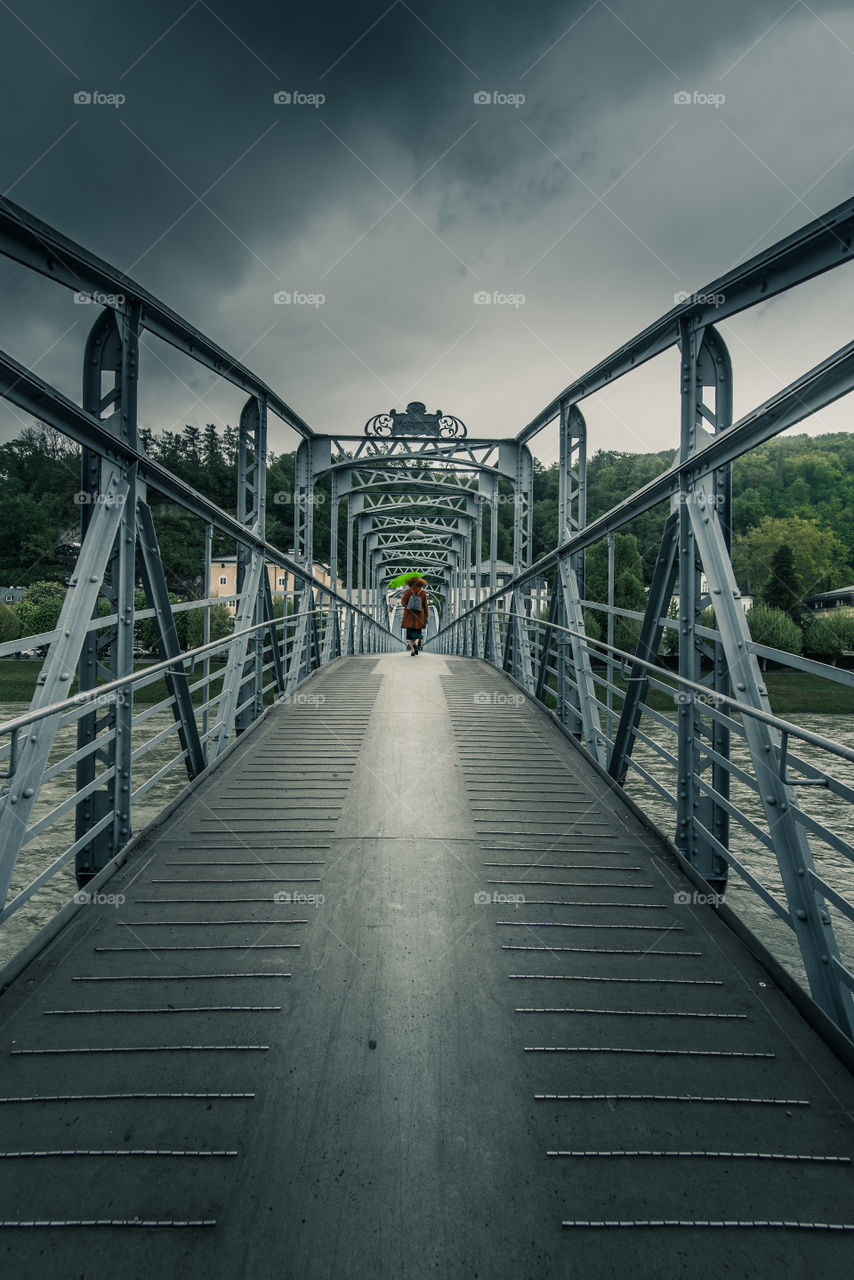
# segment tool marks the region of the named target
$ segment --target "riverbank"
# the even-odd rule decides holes
[[[840,715],[854,714],[854,688],[826,681],[802,672],[781,670],[766,673],[764,677],[774,713],[784,718],[801,713]],[[30,702],[41,664],[38,659],[0,660],[0,701]],[[167,697],[165,681],[161,679],[135,691],[134,700],[141,704],[153,704]],[[654,710],[673,711],[673,699],[657,690],[650,690],[647,704]],[[216,692],[222,669],[219,665],[212,668],[212,692]],[[193,696],[197,706],[202,700],[198,691]],[[145,664],[136,664],[135,671],[145,670]],[[71,689],[73,695],[77,690],[76,680]],[[202,678],[200,668],[194,679]]]
[[[0,659],[0,701],[7,702],[17,701],[27,703],[31,700],[42,663],[40,659]],[[135,703],[150,705],[161,701],[168,695],[165,680],[161,678],[141,688],[137,687],[134,694]],[[221,664],[212,665],[211,676],[211,693],[217,693],[223,669]],[[194,704],[199,706],[202,700],[200,690],[193,694]],[[147,663],[137,663],[133,669],[138,672],[146,670]],[[201,666],[193,675],[193,682],[202,677]],[[73,696],[78,690],[76,678],[69,692]]]
[[[798,671],[779,670],[763,673],[773,713],[783,718],[802,714],[854,715],[854,687],[849,687]],[[657,690],[651,690],[647,705],[656,710],[673,710],[673,699]]]

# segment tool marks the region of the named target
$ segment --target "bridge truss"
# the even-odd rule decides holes
[[[31,709],[0,728],[6,773],[0,804],[0,922],[71,863],[81,884],[100,874],[132,838],[135,805],[160,779],[181,768],[190,782],[223,755],[274,698],[290,697],[311,671],[343,654],[400,650],[399,611],[389,612],[388,582],[408,570],[426,571],[433,605],[427,649],[491,662],[548,707],[610,785],[644,785],[672,807],[674,846],[699,884],[720,895],[735,876],[796,939],[815,1006],[847,1038],[854,1036],[854,963],[836,939],[840,926],[854,957],[854,909],[823,853],[854,861],[853,847],[800,799],[809,786],[853,803],[854,790],[838,771],[854,752],[773,715],[759,663],[764,658],[850,686],[852,673],[766,648],[752,641],[730,561],[732,461],[854,389],[854,342],[842,347],[733,424],[732,367],[721,327],[729,318],[851,260],[854,200],[838,207],[680,304],[561,392],[513,439],[469,439],[462,422],[418,403],[371,419],[362,435],[318,435],[265,383],[137,284],[5,199],[0,201],[0,251],[65,288],[110,296],[88,333],[79,405],[0,352],[0,391],[11,403],[62,432],[81,447],[81,551],[54,631],[0,645],[0,657],[39,645],[48,647]],[[137,404],[142,334],[164,341],[246,394],[239,422],[236,515],[224,511],[150,457],[139,439]],[[600,391],[668,351],[678,356],[680,446],[673,466],[596,520],[587,520],[585,413]],[[176,605],[170,599],[161,557],[153,492],[187,511],[205,532],[204,593]],[[614,540],[632,519],[656,507],[661,510],[661,544],[644,611],[623,610],[614,604]],[[294,490],[294,549],[286,555],[266,539],[267,428],[271,414],[299,433]],[[560,439],[558,546],[533,561],[533,439],[554,423]],[[213,536],[231,540],[237,557],[234,631],[222,641],[209,640]],[[331,487],[329,584],[314,575],[316,486],[321,479]],[[140,729],[156,710],[168,710],[173,722],[154,737],[177,745],[171,761],[139,780],[149,746]],[[610,550],[608,600],[586,598],[585,552],[602,540]],[[28,845],[72,821],[70,838],[29,876],[22,873]],[[134,671],[133,625],[146,617],[156,626],[159,662]],[[499,507],[512,502],[512,576],[497,582]],[[176,622],[182,609],[205,611],[204,644],[182,652]],[[667,671],[658,658],[666,629],[679,633],[678,672]],[[141,711],[134,694],[162,676],[167,696]],[[673,696],[675,721],[648,707],[651,688]],[[757,870],[753,847],[771,852],[777,870],[772,883]],[[613,642],[617,622],[635,623],[637,642],[623,650]],[[290,583],[279,612],[270,585],[271,565]],[[51,808],[45,784],[62,778],[67,792]],[[338,581],[342,502],[345,506],[343,586]],[[653,720],[673,741],[666,747],[648,729]],[[747,763],[734,763],[732,742],[743,745]],[[679,617],[667,617],[675,595]],[[713,626],[701,619],[711,604]]]

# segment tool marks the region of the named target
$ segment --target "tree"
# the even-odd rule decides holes
[[[55,629],[66,594],[65,584],[51,581],[37,581],[30,585],[24,598],[11,606],[11,610],[18,618],[21,628],[21,635],[28,636],[51,631]]]
[[[614,552],[614,603],[616,607],[641,612],[646,608],[646,597],[642,577],[643,565],[635,535],[618,532],[615,537]],[[608,603],[608,549],[606,540],[602,539],[587,551],[585,574],[585,594],[588,599]],[[614,645],[618,648],[631,652],[636,648],[640,625],[636,620],[616,617],[614,629]],[[606,633],[607,615],[599,614],[603,637]]]
[[[822,661],[834,663],[846,647],[845,629],[837,624],[833,616],[819,615],[810,620],[804,632],[804,648],[806,653]]]
[[[679,653],[679,632],[678,628],[665,627],[662,634],[660,653],[667,657],[677,657]],[[679,621],[679,600],[674,596],[670,601],[666,614],[667,619],[673,621]]]
[[[760,593],[761,602],[773,608],[782,610],[790,616],[794,622],[799,623],[802,612],[802,586],[800,577],[795,568],[793,552],[788,543],[782,543],[774,553],[771,561],[770,574]]]
[[[747,577],[755,584],[766,583],[775,554],[784,543],[791,547],[794,569],[806,595],[846,585],[854,573],[848,561],[848,549],[835,533],[821,527],[817,520],[798,517],[776,518],[766,514],[755,528],[735,537],[733,545],[733,564],[736,580],[742,584]]]
[[[803,634],[800,627],[785,612],[759,602],[746,612],[746,618],[752,639],[758,644],[796,654],[800,654],[803,647]],[[765,659],[761,662],[764,670]]]
[[[17,639],[22,634],[20,620],[13,610],[5,604],[0,604],[0,643]]]
[[[221,640],[232,633],[234,621],[225,604],[212,604],[210,612],[210,641]],[[201,646],[204,642],[204,608],[189,610],[185,615],[187,619],[186,630],[186,648],[193,649]]]

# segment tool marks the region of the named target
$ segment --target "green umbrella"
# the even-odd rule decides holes
[[[426,577],[426,574],[419,572],[407,572],[396,577],[388,583],[388,588],[394,588],[405,584],[412,579],[418,577]]]

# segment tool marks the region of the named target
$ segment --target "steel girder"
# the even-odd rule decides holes
[[[718,850],[728,842],[727,813],[702,786],[702,775],[711,762],[703,750],[704,729],[699,701],[691,696],[678,705],[679,772],[676,837],[677,846],[716,891],[724,891],[728,866]],[[725,345],[715,330],[696,328],[683,320],[681,379],[681,460],[688,461],[708,437],[702,421],[705,417],[715,431],[725,431],[730,426],[732,398],[730,360]],[[703,567],[696,543],[690,509],[694,502],[692,483],[683,471],[679,499],[679,550],[677,574],[679,579],[679,675],[692,683],[703,683],[702,660],[705,648],[695,633],[706,601],[700,595],[700,575]],[[719,506],[718,516],[729,555],[729,467],[714,472],[713,482]],[[724,658],[720,652],[713,654],[713,679],[718,693],[729,694]],[[728,757],[729,739],[723,726],[716,727],[714,747]],[[728,799],[728,771],[719,769],[714,772],[714,783],[724,788],[723,801]],[[715,394],[714,410],[704,405],[703,387],[713,387]],[[715,840],[705,837],[710,830]],[[650,599],[647,610],[655,605]]]
[[[332,466],[346,468],[352,465],[371,466],[386,461],[410,460],[416,462],[430,462],[449,463],[456,467],[476,469],[497,466],[498,441],[492,439],[486,440],[464,439],[456,440],[431,437],[407,437],[376,439],[360,436],[336,436],[331,438],[335,456]]]
[[[837,266],[844,261],[851,261],[854,238],[854,201],[853,197],[698,291],[567,387],[536,416],[517,436],[519,443],[525,443],[557,417],[563,403],[573,404],[593,394],[680,341],[680,326],[683,320],[700,327],[723,321],[761,301],[766,300]]]
[[[571,632],[568,649],[571,649],[574,672],[574,699],[580,724],[581,736],[588,751],[601,765],[605,765],[605,750],[596,698],[590,655],[584,636],[585,632],[584,619],[577,576],[570,559],[566,557],[560,561],[557,573],[559,579],[552,590],[555,595],[559,590],[562,597],[561,611]],[[564,646],[563,661],[567,660],[567,646]],[[564,673],[564,686],[567,693],[567,677]]]
[[[75,810],[75,832],[78,843],[110,813],[113,821],[99,829],[76,852],[77,883],[84,884],[131,838],[131,775],[133,700],[131,687],[103,707],[94,706],[77,724],[77,750],[87,750],[76,766],[78,788],[84,793]],[[94,689],[103,677],[107,681],[132,673],[136,526],[135,506],[137,492],[136,467],[132,463],[124,473],[129,486],[117,533],[99,589],[99,597],[108,601],[108,613],[116,621],[102,630],[87,632],[79,658],[78,687],[82,693]],[[98,314],[87,338],[83,369],[83,405],[115,438],[132,447],[138,446],[136,421],[139,338],[138,314],[117,316],[108,309]],[[91,522],[93,505],[102,501],[102,462],[97,453],[84,449],[81,462],[81,541],[85,540]],[[104,392],[101,381],[105,375],[111,375],[111,386]],[[98,616],[97,600],[91,616]]]
[[[149,604],[154,610],[160,660],[175,659],[175,668],[164,677],[172,703],[182,749],[186,752],[187,777],[192,781],[206,766],[205,753],[199,737],[188,679],[181,660],[181,651],[159,550],[153,518],[148,504],[138,497],[137,502],[138,544],[143,585]],[[78,859],[78,879],[80,875],[80,863]],[[78,775],[78,787],[82,783]]]
[[[839,962],[838,948],[824,898],[811,884],[815,866],[804,829],[794,816],[798,807],[794,789],[785,782],[779,734],[770,726],[745,713],[742,723],[758,788],[790,909],[789,921],[797,937],[813,998],[850,1039],[854,1039],[854,1007],[851,992],[835,979],[834,965]],[[738,700],[769,714],[770,704],[755,654],[751,650],[750,633],[742,606],[718,509],[716,487],[711,474],[696,477],[687,510],[714,601],[715,619]],[[714,831],[706,830],[704,836],[709,845],[715,844]],[[725,850],[721,846],[720,855],[725,862]]]
[[[131,490],[130,482],[114,464],[104,460],[102,465],[99,502],[94,506],[59,618],[56,638],[51,644],[39,675],[31,704],[31,710],[47,707],[67,697],[110,558]],[[30,727],[19,751],[16,771],[0,793],[0,902],[5,902],[12,876],[60,720],[59,712]],[[115,766],[109,766],[92,783],[93,789],[115,777]],[[99,817],[100,830],[113,829],[114,817],[109,812]],[[76,843],[67,856],[77,854]],[[89,831],[90,839],[98,832]]]
[[[0,252],[77,293],[108,295],[124,300],[116,304],[115,313],[137,317],[141,328],[188,355],[195,361],[250,395],[265,397],[271,411],[304,438],[314,434],[305,421],[247,368],[130,278],[4,197],[0,197]]]
[[[241,718],[236,714],[243,698],[243,680],[250,638],[239,634],[264,618],[264,556],[258,544],[249,546],[238,541],[238,603],[235,619],[235,639],[230,643],[216,721],[209,739],[208,758],[210,763],[225,751],[230,741],[233,726],[239,732],[263,710],[261,679],[263,632],[252,632],[253,688],[247,699],[253,704]],[[240,420],[238,484],[238,518],[244,529],[263,540],[266,508],[267,407],[264,399],[252,398],[244,407]],[[271,621],[274,645],[276,641],[275,628]]]
[[[499,473],[511,481],[514,491],[513,518],[514,576],[530,565],[532,554],[533,474],[533,463],[530,451],[526,446],[515,441],[501,441],[499,449]]]
[[[266,406],[263,400],[253,396],[244,405],[240,416],[238,441],[237,512],[239,521],[247,527],[263,532],[266,524],[266,491],[267,429]],[[247,645],[252,665],[252,682],[239,684],[235,732],[242,733],[263,711],[263,663],[265,631],[254,631]],[[251,620],[253,624],[263,622],[267,613],[266,596],[270,593],[269,578],[262,566],[255,590],[255,599]],[[240,542],[237,547],[237,594],[243,594],[251,569],[251,552]],[[273,623],[272,597],[269,606],[269,620]],[[272,625],[272,637],[274,649],[278,640]],[[240,672],[241,681],[245,673]]]
[[[674,590],[678,568],[679,518],[678,511],[673,511],[666,521],[636,650],[636,657],[651,663],[655,662],[664,628],[663,622]],[[639,722],[649,683],[647,668],[636,666],[630,669],[624,702],[608,764],[608,771],[620,785],[624,784]]]
[[[296,558],[307,568],[310,574],[313,570],[313,526],[314,486],[316,479],[331,468],[331,444],[328,437],[315,436],[309,440],[303,440],[298,447],[295,466],[294,505],[294,546]]]

